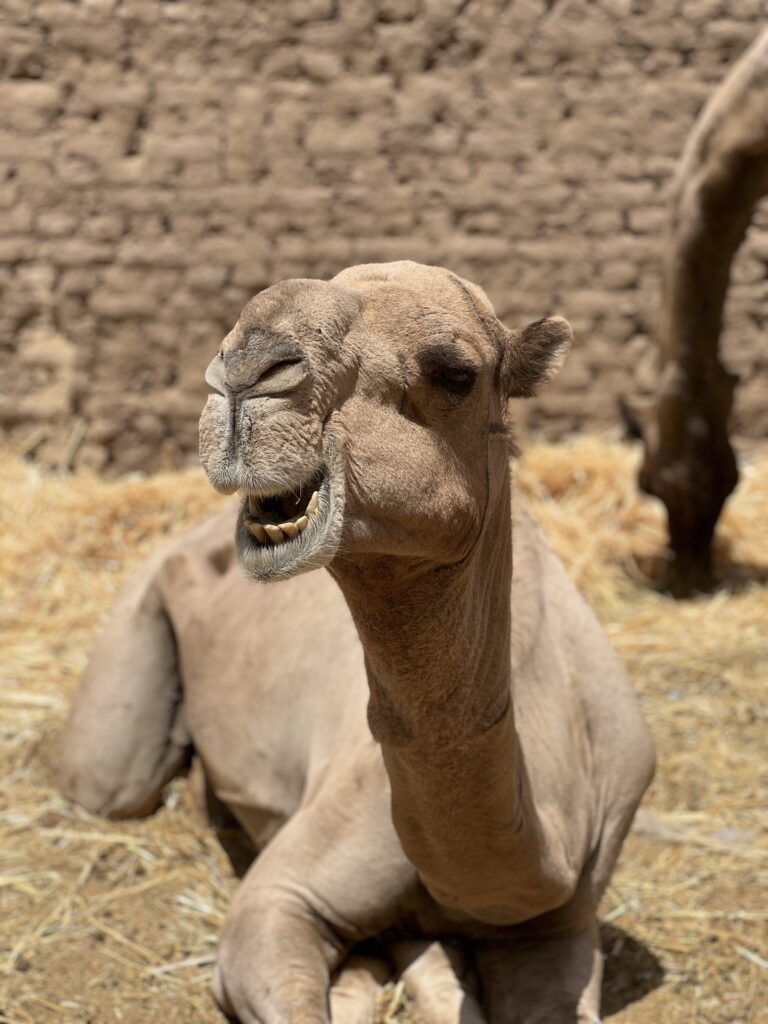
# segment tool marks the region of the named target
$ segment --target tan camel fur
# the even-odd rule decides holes
[[[602,963],[595,914],[631,819],[653,772],[653,748],[622,666],[597,622],[518,499],[512,514],[506,401],[533,393],[558,368],[572,337],[566,321],[548,318],[516,334],[502,326],[482,290],[441,269],[404,262],[351,268],[328,282],[293,279],[267,289],[248,304],[206,373],[212,390],[201,419],[201,456],[214,487],[243,494],[239,504],[177,539],[145,566],[121,598],[78,695],[65,739],[63,790],[94,812],[121,815],[147,812],[193,743],[215,798],[233,812],[260,853],[240,885],[222,933],[215,983],[217,1001],[246,1024],[369,1022],[380,983],[393,970],[401,976],[424,1022],[521,1024],[598,1021]],[[369,937],[384,937],[388,962],[359,956],[344,962],[347,951]]]
[[[667,507],[671,548],[676,557],[672,567],[674,589],[682,595],[711,586],[711,543],[716,524],[725,501],[738,482],[737,464],[728,438],[728,424],[737,377],[726,370],[720,361],[719,342],[732,261],[744,238],[759,199],[768,193],[768,30],[763,32],[730,72],[704,108],[687,141],[674,182],[671,227],[664,264],[663,301],[660,335],[660,378],[658,399],[649,406],[626,406],[627,417],[645,444],[645,457],[639,478],[642,489],[660,498]]]

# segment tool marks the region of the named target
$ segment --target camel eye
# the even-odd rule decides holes
[[[464,398],[469,394],[475,382],[477,374],[473,368],[469,367],[450,366],[443,364],[434,369],[431,376],[432,383],[456,398]]]

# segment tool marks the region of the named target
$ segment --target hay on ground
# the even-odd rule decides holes
[[[108,483],[89,476],[51,477],[7,452],[0,457],[0,626],[3,638],[0,722],[0,1023],[25,1024],[80,1021],[170,1024],[217,1019],[207,994],[218,931],[235,885],[222,851],[192,813],[183,780],[170,784],[162,810],[146,821],[110,823],[94,819],[62,800],[55,788],[56,739],[90,647],[126,574],[163,540],[220,505],[199,471]],[[604,1014],[617,1022],[743,1024],[768,1020],[768,873],[765,686],[768,648],[768,450],[755,452],[744,466],[742,482],[723,519],[719,554],[724,586],[710,597],[677,604],[651,587],[664,533],[660,507],[635,492],[636,451],[586,438],[568,446],[531,446],[516,473],[548,535],[598,614],[630,670],[658,744],[659,772],[602,908],[607,958]],[[408,1013],[390,1004],[390,1020]]]

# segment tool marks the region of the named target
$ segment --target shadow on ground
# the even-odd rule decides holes
[[[602,990],[602,1013],[604,1017],[612,1016],[631,1004],[640,1000],[663,983],[664,971],[660,962],[648,948],[620,928],[604,923],[601,927],[601,938],[604,952],[606,957]]]
[[[754,584],[768,585],[768,565],[729,558],[728,553],[716,550],[712,573],[697,589],[691,590],[681,584],[673,569],[666,551],[652,554],[632,554],[633,563],[629,574],[635,583],[677,599],[699,599],[710,596],[717,591],[736,595]]]

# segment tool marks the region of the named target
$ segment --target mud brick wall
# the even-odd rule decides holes
[[[764,23],[763,0],[215,0],[0,0],[0,425],[22,449],[48,462],[116,472],[159,467],[194,457],[204,366],[250,294],[285,276],[329,276],[350,263],[405,258],[444,264],[483,285],[510,326],[556,311],[571,318],[579,343],[557,385],[528,409],[528,425],[553,436],[614,423],[616,396],[647,391],[653,384],[659,265],[671,173],[687,132],[708,94]],[[768,216],[762,215],[739,258],[728,311],[727,360],[742,376],[735,429],[753,437],[767,435]]]

